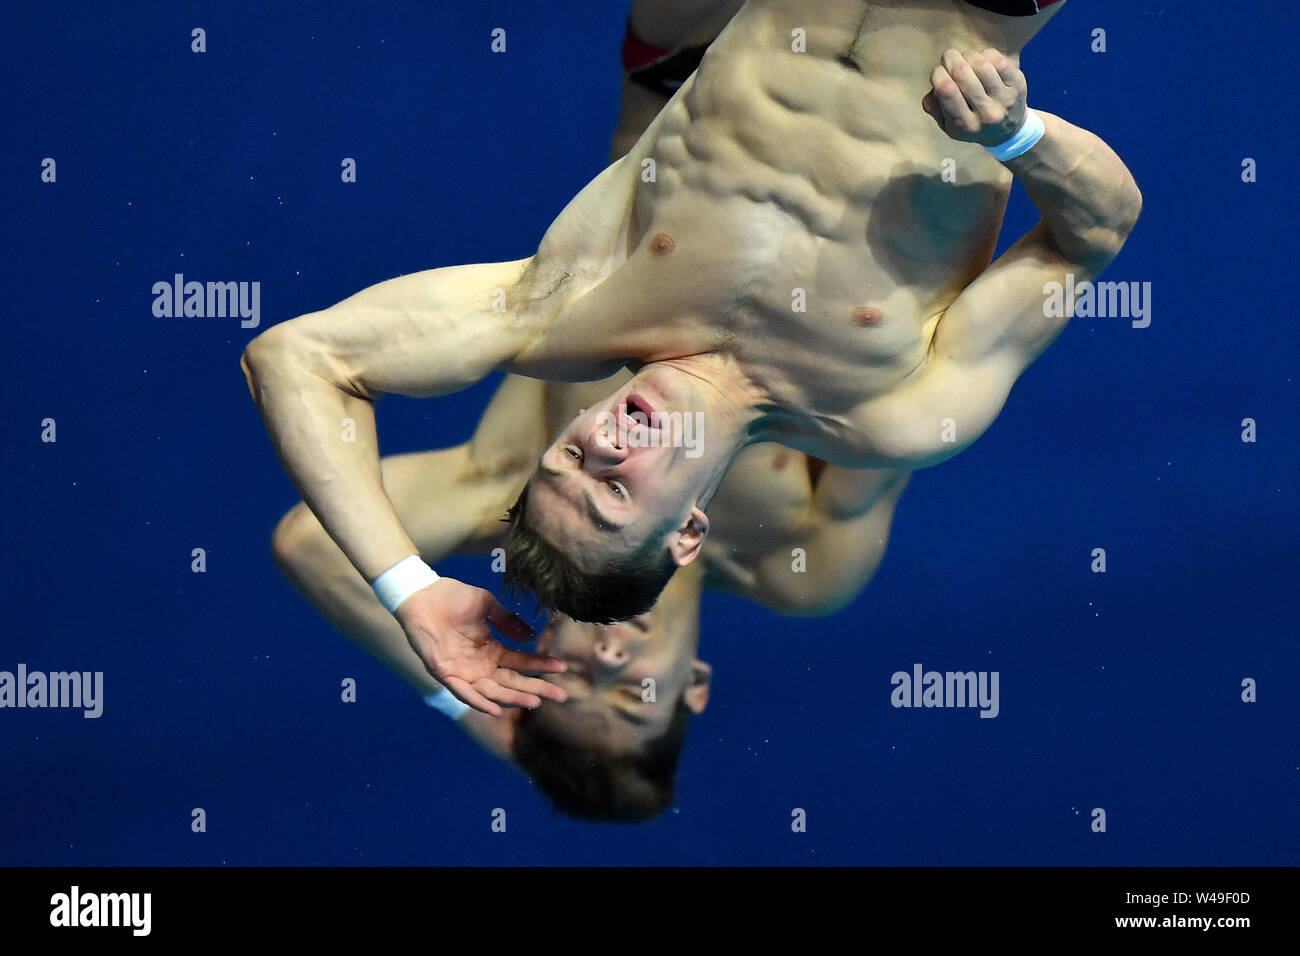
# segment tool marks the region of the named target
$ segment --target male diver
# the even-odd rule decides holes
[[[847,468],[915,469],[940,462],[973,442],[994,420],[1018,376],[1059,333],[1066,320],[1044,314],[1046,283],[1091,280],[1116,256],[1136,221],[1142,198],[1126,167],[1099,138],[1053,115],[1030,110],[1018,52],[1060,7],[1023,15],[997,0],[748,0],[628,155],[605,170],[561,212],[532,257],[512,262],[435,269],[379,283],[330,308],[274,326],[249,344],[241,363],[280,459],[313,513],[390,611],[432,676],[464,702],[488,714],[564,696],[562,688],[535,675],[563,670],[563,661],[505,648],[492,639],[489,622],[513,638],[528,632],[486,592],[436,574],[423,560],[384,490],[371,403],[385,392],[427,397],[457,391],[498,369],[549,380],[594,380],[626,365],[634,378],[572,420],[543,454],[510,513],[505,576],[569,617],[598,622],[626,620],[650,608],[674,571],[698,558],[711,521],[706,512],[732,460],[748,445],[774,441]],[[990,264],[1012,179],[1018,177],[1041,214],[1041,222]],[[694,416],[704,428],[691,456],[677,427]],[[338,441],[340,419],[357,422],[357,441]],[[956,182],[941,172],[955,160]]]
[[[290,510],[273,534],[273,553],[287,577],[335,626],[394,670],[483,747],[525,773],[558,810],[587,820],[641,821],[660,814],[673,800],[676,766],[692,714],[700,714],[709,700],[712,670],[698,656],[700,601],[704,587],[726,589],[787,615],[828,614],[852,600],[881,561],[895,504],[909,473],[853,470],[832,466],[781,446],[762,444],[741,451],[709,508],[714,527],[700,558],[673,578],[653,608],[622,626],[583,624],[556,613],[541,637],[538,648],[567,662],[569,670],[551,677],[567,691],[564,704],[547,700],[534,710],[509,709],[496,718],[471,710],[433,680],[394,619],[303,503]],[[516,499],[548,441],[574,414],[628,380],[627,371],[603,382],[568,385],[507,375],[487,408],[471,441],[454,448],[382,459],[385,491],[424,560],[434,565],[452,551],[482,554],[502,545],[506,531],[499,518]],[[740,5],[736,2],[636,0],[623,47],[625,76],[622,107],[613,142],[613,160],[631,146],[698,63],[707,45]]]

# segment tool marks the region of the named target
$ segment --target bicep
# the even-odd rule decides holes
[[[1090,280],[1101,270],[1102,262],[1073,262],[1056,248],[1042,222],[1012,246],[959,294],[940,319],[925,364],[903,384],[864,407],[863,422],[881,459],[921,467],[941,462],[968,446],[986,430],[1001,411],[1016,380],[1064,329],[1072,313],[1072,304],[1064,302],[1063,293],[1071,275],[1075,283]]]
[[[849,496],[834,494],[830,510],[822,500],[828,478],[834,483],[848,470],[830,466],[820,478],[814,523],[802,537],[800,552],[772,554],[759,565],[755,589],[758,600],[786,616],[826,616],[849,605],[869,582],[883,560],[896,505],[911,476],[895,470],[873,471],[847,476],[852,489]],[[845,508],[848,496],[858,498],[856,505]]]
[[[291,344],[295,356],[317,374],[352,393],[371,399],[387,392],[417,397],[450,393],[475,383],[519,353],[540,330],[543,319],[536,302],[516,290],[528,259],[515,262],[445,267],[410,274],[375,284],[326,309],[291,320],[272,330]]]
[[[798,549],[770,555],[760,566],[752,597],[777,613],[791,617],[819,617],[833,614],[852,603],[873,576],[882,559],[888,536],[893,507],[892,503],[868,515],[824,529],[812,536]]]
[[[955,299],[938,322],[931,353],[939,359],[973,365],[988,362],[1028,366],[1060,333],[1070,318],[1067,310],[1058,307],[1060,296],[1053,296],[1053,289],[1064,287],[1072,275],[1075,283],[1090,279],[1099,271],[1095,263],[1074,263],[1058,251],[1045,224],[1041,223],[1010,247]]]

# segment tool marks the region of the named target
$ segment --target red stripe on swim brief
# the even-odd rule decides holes
[[[622,60],[625,71],[630,73],[651,65],[671,55],[673,51],[648,44],[635,35],[629,26],[624,38],[622,48]]]

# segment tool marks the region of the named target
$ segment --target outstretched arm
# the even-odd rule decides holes
[[[999,414],[1015,381],[1064,328],[1074,305],[1068,302],[1063,317],[1046,307],[1048,284],[1091,281],[1115,258],[1137,221],[1143,200],[1132,176],[1115,152],[1095,135],[1050,114],[1039,112],[1046,132],[1028,152],[1005,163],[1023,185],[1042,216],[1038,225],[1013,245],[960,294],[939,320],[927,362],[908,382],[864,408],[866,423],[883,457],[918,467],[942,461],[973,442]],[[933,89],[922,104],[952,139],[990,147],[1006,141],[1022,127],[1026,116],[1027,87],[1023,73],[1009,58],[994,50],[964,55],[950,49],[932,75]],[[956,442],[941,441],[947,418],[956,423]]]

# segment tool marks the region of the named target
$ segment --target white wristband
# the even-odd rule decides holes
[[[457,698],[445,688],[440,689],[423,696],[423,702],[457,722],[471,708]]]
[[[434,583],[439,577],[416,553],[399,562],[376,578],[371,585],[376,596],[391,614],[412,594]]]
[[[1027,109],[1025,119],[1019,131],[1009,139],[996,147],[985,147],[994,158],[1002,162],[1006,162],[1023,154],[1035,146],[1045,133],[1045,126],[1040,116],[1031,109]]]

